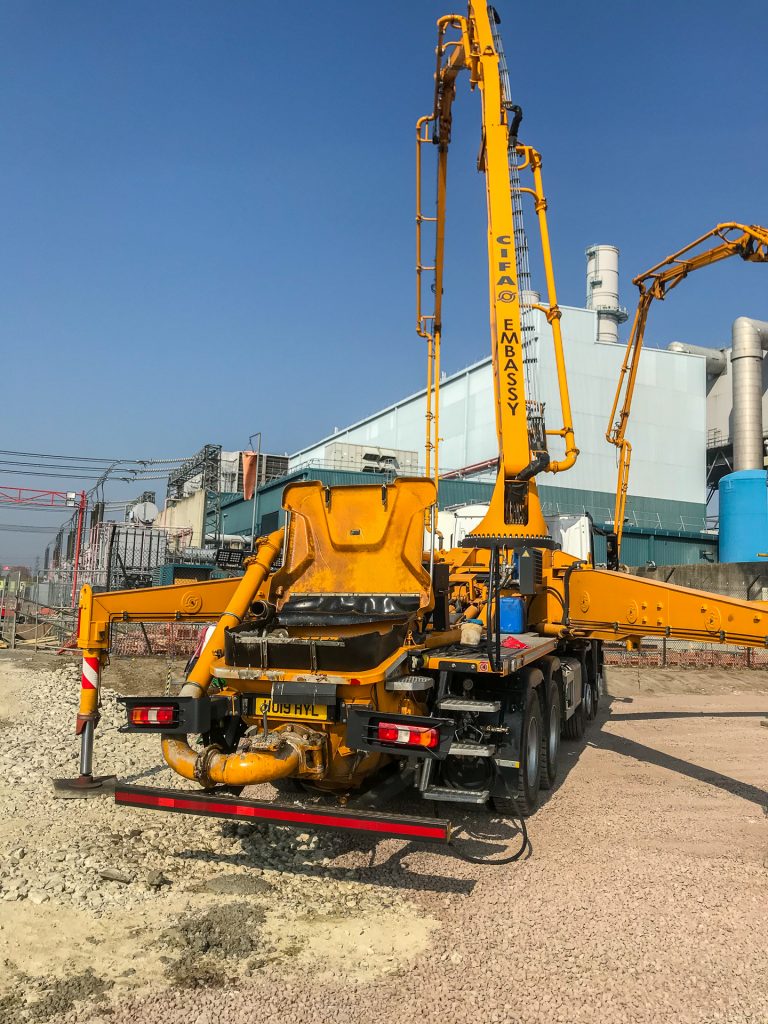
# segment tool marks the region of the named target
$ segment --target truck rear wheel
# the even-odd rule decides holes
[[[527,686],[520,747],[520,767],[506,776],[508,785],[512,795],[494,794],[493,799],[494,810],[509,817],[518,813],[527,818],[535,810],[540,787],[542,766],[541,759],[543,724],[540,703],[536,688]]]
[[[579,704],[570,718],[565,723],[564,730],[564,734],[567,738],[578,740],[584,735],[585,727],[584,700],[582,700]]]
[[[594,689],[591,681],[586,681],[584,687],[583,699],[582,700],[584,712],[584,717],[586,724],[594,719],[596,712],[594,697]]]
[[[556,780],[557,774],[560,739],[562,727],[561,714],[560,692],[556,683],[550,679],[545,704],[545,719],[542,734],[541,769],[540,789],[547,790],[552,788]]]

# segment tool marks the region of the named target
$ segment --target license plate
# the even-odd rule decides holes
[[[261,717],[266,709],[268,717],[275,718],[284,718],[293,720],[328,721],[328,708],[324,705],[316,705],[309,703],[294,703],[274,702],[269,698],[256,698],[254,714]]]

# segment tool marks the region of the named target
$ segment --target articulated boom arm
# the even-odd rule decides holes
[[[495,412],[500,459],[499,474],[489,513],[474,533],[479,536],[547,536],[533,478],[544,469],[555,473],[572,467],[579,452],[575,444],[548,231],[539,153],[516,140],[522,111],[509,100],[508,77],[498,35],[493,29],[487,4],[470,2],[468,17],[452,15],[439,19],[433,111],[417,121],[417,333],[428,342],[426,458],[427,474],[438,478],[440,349],[442,313],[447,167],[457,75],[467,69],[471,87],[480,90],[482,110],[482,136],[478,167],[485,175],[487,201],[490,319],[495,392]],[[563,427],[545,432],[542,407],[526,400],[525,363],[534,357],[524,344],[519,278],[513,193],[533,196],[540,229],[549,305],[532,307],[543,311],[552,329]],[[427,142],[436,146],[438,163],[436,216],[431,218],[422,214],[422,148]],[[423,226],[427,221],[435,224],[435,257],[429,266],[423,259]],[[564,438],[565,457],[553,461],[548,454],[545,435]],[[424,274],[432,273],[433,309],[427,313],[423,299]],[[534,180],[531,188],[517,186],[517,172],[528,169]]]
[[[228,578],[218,580],[99,593],[94,593],[90,586],[85,585],[80,589],[78,643],[81,648],[107,650],[109,646],[109,627],[114,622],[135,623],[179,622],[192,623],[207,623],[218,620],[226,610],[240,582],[240,578]]]
[[[747,262],[768,262],[768,229],[760,226],[728,222],[721,224],[634,279],[633,283],[639,288],[640,295],[629,339],[627,345],[605,438],[619,450],[619,464],[614,519],[614,527],[619,548],[622,538],[632,448],[625,436],[629,418],[649,309],[654,299],[663,300],[668,292],[677,286],[692,272],[719,262],[732,256],[739,256]],[[701,249],[711,238],[716,240],[710,247]]]
[[[661,581],[594,568],[558,550],[553,553],[553,563],[546,573],[545,588],[533,598],[528,618],[542,633],[607,641],[618,640],[638,644],[643,637],[656,637],[701,642],[715,642],[758,647],[768,647],[768,603],[747,601],[681,587]]]

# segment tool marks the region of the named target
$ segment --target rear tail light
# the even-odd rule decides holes
[[[433,748],[437,747],[439,743],[439,730],[435,728],[397,723],[391,723],[383,721],[377,724],[377,740],[400,745]]]
[[[149,726],[160,725],[172,725],[177,723],[177,707],[167,706],[135,706],[130,711],[130,720],[132,725],[145,725]]]

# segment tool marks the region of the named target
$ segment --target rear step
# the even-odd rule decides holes
[[[420,792],[423,798],[438,801],[462,803],[479,805],[487,802],[490,796],[490,790],[465,790],[449,787],[431,786]]]
[[[249,821],[261,821],[273,824],[301,828],[310,827],[346,831],[361,831],[376,835],[427,842],[449,842],[451,834],[451,825],[447,820],[334,808],[287,806],[265,801],[254,801],[210,791],[204,793],[179,790],[166,790],[117,783],[115,790],[115,804],[134,807]]]
[[[453,712],[468,712],[487,713],[498,712],[501,707],[501,701],[481,701],[464,698],[454,697],[445,697],[438,702],[439,710]]]
[[[497,750],[496,745],[461,741],[463,742],[454,741],[448,751],[449,756],[472,757],[493,757]]]

